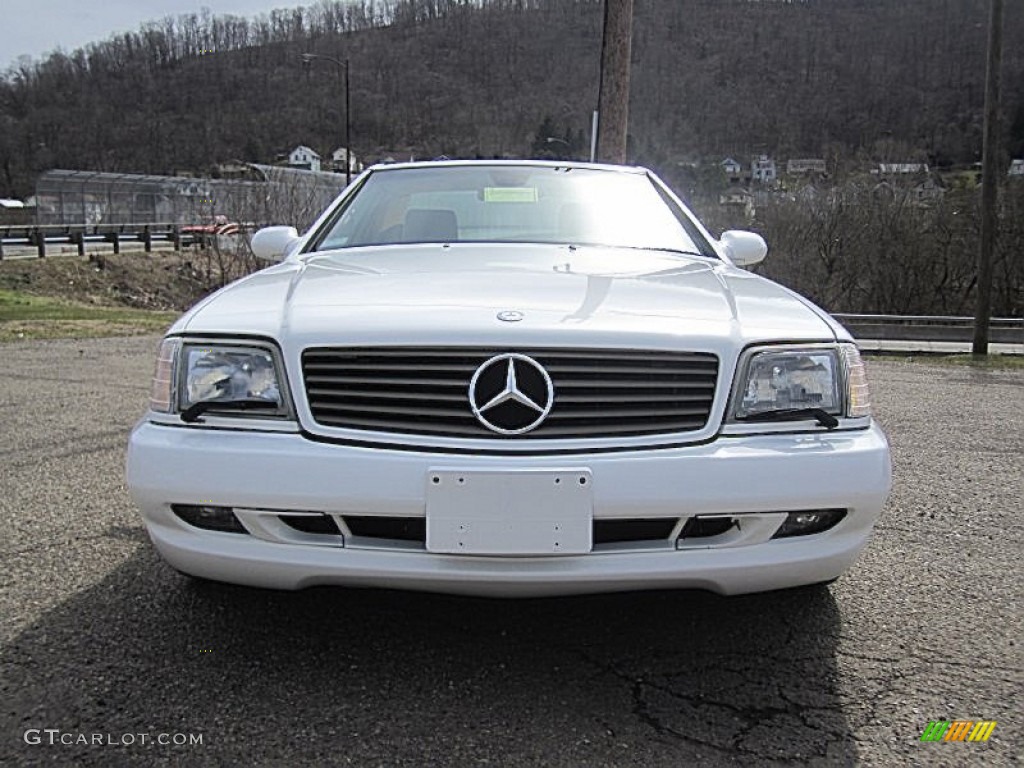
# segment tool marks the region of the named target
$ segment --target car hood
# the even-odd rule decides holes
[[[825,314],[789,290],[751,273],[708,258],[634,249],[505,244],[388,246],[337,251],[274,266],[221,289],[185,315],[173,330],[191,333],[259,335],[297,344],[507,345],[528,346],[590,345],[676,349],[682,336],[688,349],[720,350],[725,342],[738,346],[768,340],[831,341],[836,335]],[[497,316],[506,310],[522,313],[519,321],[505,322]]]

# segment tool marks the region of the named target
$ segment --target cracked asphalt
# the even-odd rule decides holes
[[[190,582],[161,563],[150,546],[124,486],[123,459],[127,434],[145,406],[156,338],[0,344],[0,511],[4,533],[0,543],[0,689],[3,699],[0,762],[10,765],[702,766],[749,765],[1020,765],[1022,760],[1022,503],[1024,492],[1024,371],[986,371],[921,363],[870,361],[869,368],[877,414],[893,444],[895,492],[867,550],[849,573],[830,587],[730,598],[690,592],[657,592],[508,602],[379,591],[328,589],[280,593]],[[994,720],[999,722],[987,744],[919,742],[929,720]],[[201,736],[202,744],[156,745],[159,734]]]

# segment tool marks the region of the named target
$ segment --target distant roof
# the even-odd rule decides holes
[[[25,204],[21,200],[0,198],[0,208],[11,209],[17,209],[24,208]]]
[[[338,185],[339,175],[334,173],[314,171],[284,166],[277,166],[253,163],[248,166],[259,171],[265,180],[305,180],[319,184]]]
[[[37,189],[48,191],[57,188],[66,188],[72,184],[83,188],[98,185],[104,188],[116,185],[121,185],[139,190],[158,192],[203,193],[211,187],[222,185],[234,186],[261,182],[238,180],[216,180],[203,177],[188,177],[114,173],[55,169],[43,172],[37,179]],[[248,167],[254,169],[263,181],[287,179],[300,179],[338,185],[338,174],[316,172],[293,168],[252,163],[244,163]]]
[[[38,178],[42,180],[52,180],[71,181],[82,184],[92,181],[99,181],[105,183],[123,182],[127,184],[133,184],[143,181],[176,185],[184,183],[192,183],[205,180],[191,177],[104,172],[80,170],[55,169],[42,172]]]
[[[890,174],[928,172],[930,167],[925,163],[879,163],[879,171]]]

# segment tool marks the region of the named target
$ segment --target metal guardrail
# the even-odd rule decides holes
[[[182,227],[177,224],[158,222],[154,223],[119,224],[70,225],[0,224],[0,260],[4,260],[4,246],[28,246],[36,248],[36,255],[41,258],[47,256],[47,244],[58,243],[68,243],[76,246],[78,255],[85,255],[86,243],[107,243],[112,245],[114,254],[121,253],[121,243],[127,241],[141,242],[146,253],[152,252],[153,241],[171,242],[175,251],[179,251],[184,246],[199,245],[202,249],[210,246],[218,231],[214,228],[187,227]],[[237,229],[248,231],[255,228],[252,224],[234,225]]]
[[[140,223],[136,224],[56,225],[0,225],[0,259],[3,258],[4,245],[26,245],[35,247],[40,258],[45,257],[47,243],[69,243],[77,246],[78,255],[85,255],[85,242],[106,242],[112,244],[114,253],[120,253],[120,243],[126,239],[142,242],[146,253],[151,252],[153,241],[170,241],[176,250],[193,242],[194,238],[181,232],[181,228],[176,224],[162,223]]]
[[[855,338],[878,340],[968,342],[973,340],[974,318],[958,316],[908,315],[887,315],[832,313],[833,317],[847,328]],[[995,343],[1024,344],[1024,318],[991,318],[989,340]]]

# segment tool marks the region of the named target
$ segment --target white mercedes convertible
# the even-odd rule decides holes
[[[196,577],[285,590],[321,585],[393,588],[494,596],[532,596],[628,590],[694,588],[732,594],[825,583],[845,572],[863,548],[890,490],[890,461],[886,439],[871,415],[864,367],[851,336],[824,311],[786,288],[743,269],[764,259],[768,247],[757,234],[729,230],[716,240],[664,184],[646,169],[571,163],[478,161],[373,166],[353,182],[306,233],[273,226],[252,238],[256,255],[279,262],[216,292],[177,320],[160,346],[149,408],[130,436],[127,481],[157,550],[172,567]]]

